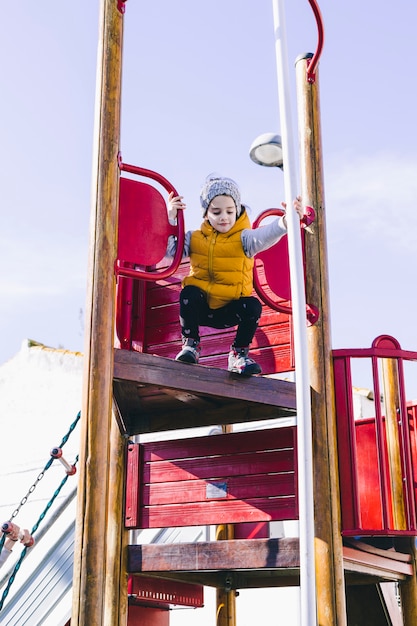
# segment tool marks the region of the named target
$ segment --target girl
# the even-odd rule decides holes
[[[205,181],[200,194],[200,201],[204,220],[199,230],[186,232],[183,257],[190,257],[190,273],[183,281],[180,297],[180,321],[183,347],[175,359],[189,363],[198,363],[200,351],[199,325],[220,329],[237,326],[235,339],[231,347],[228,359],[228,371],[248,376],[262,373],[261,368],[249,355],[249,348],[258,325],[262,307],[260,301],[252,295],[253,287],[253,267],[255,254],[271,247],[287,232],[285,215],[264,226],[252,230],[246,208],[242,203],[239,188],[233,179],[211,175]],[[182,196],[174,196],[172,192],[168,198],[169,218],[175,221],[178,209],[186,209]],[[174,256],[177,240],[171,236],[168,246],[167,256]],[[294,207],[301,220],[303,215],[301,197],[294,199]]]

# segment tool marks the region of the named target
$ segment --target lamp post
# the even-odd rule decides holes
[[[296,374],[298,468],[300,567],[301,621],[302,626],[316,624],[316,599],[314,545],[313,461],[310,388],[308,368],[308,353],[306,323],[306,303],[304,283],[304,274],[300,230],[295,211],[289,210],[287,216],[290,274],[293,320]],[[255,163],[268,167],[278,167],[283,170],[284,152],[280,136],[272,133],[265,133],[256,138],[250,147],[250,157]],[[291,172],[287,173],[286,197],[287,207],[292,200],[287,188],[289,187],[292,195]]]

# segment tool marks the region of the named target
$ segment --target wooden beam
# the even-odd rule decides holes
[[[128,571],[133,574],[169,571],[185,572],[192,571],[210,571],[247,570],[287,568],[299,568],[298,538],[286,538],[284,539],[259,539],[188,543],[181,543],[165,545],[156,544],[129,546]]]
[[[196,583],[216,587],[228,586],[232,589],[299,585],[299,538],[281,538],[279,539],[255,539],[189,543],[133,545],[128,546],[128,570],[129,574],[152,576]],[[409,555],[369,547],[371,551],[344,546],[342,564],[347,584],[361,585],[381,582],[409,580],[413,573],[413,564]]]
[[[288,569],[264,570],[243,570],[230,572],[226,571],[171,572],[149,573],[143,575],[147,577],[202,585],[219,589],[224,589],[229,588],[230,583],[232,582],[231,590],[246,589],[288,587],[299,586],[300,582],[298,568]]]

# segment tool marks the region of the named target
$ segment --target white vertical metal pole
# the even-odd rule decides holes
[[[285,23],[284,0],[273,0],[273,8],[279,104],[284,169],[285,200],[287,204],[286,219],[287,223],[294,338],[296,376],[298,471],[299,518],[301,626],[317,625],[314,543],[313,455],[312,446],[311,404],[308,361],[308,353],[306,319],[306,305],[303,260],[299,219],[292,207],[293,200],[296,195],[295,157],[292,127]]]

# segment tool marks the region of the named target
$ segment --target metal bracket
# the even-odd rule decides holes
[[[301,223],[306,227],[307,227],[315,221],[316,215],[315,210],[310,206],[305,206],[305,210],[302,220],[301,218]]]
[[[125,12],[125,2],[128,0],[117,0],[117,9],[118,9],[120,13],[124,14]]]

